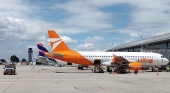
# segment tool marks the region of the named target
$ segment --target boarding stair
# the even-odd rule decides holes
[[[94,69],[94,73],[104,73],[104,71],[102,67],[98,65],[95,65]]]

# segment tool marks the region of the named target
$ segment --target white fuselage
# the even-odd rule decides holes
[[[163,57],[161,54],[149,52],[79,52],[81,55],[92,62],[94,62],[95,59],[99,59],[101,60],[101,64],[103,63],[105,65],[112,65],[110,64],[114,56],[114,55],[122,57],[130,62],[137,62],[141,61],[143,67],[144,66],[157,66],[164,65],[168,64],[169,60]],[[149,59],[152,59],[153,62],[149,62]],[[145,60],[142,59],[145,58]]]

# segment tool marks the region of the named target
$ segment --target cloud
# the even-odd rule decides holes
[[[90,38],[92,37],[88,37],[84,40],[84,44],[79,44],[75,49],[75,50],[88,51],[100,51],[104,49],[102,49],[103,45],[102,44],[104,40],[104,38],[99,36],[93,36],[95,37]]]
[[[64,28],[65,26],[65,29],[78,33],[83,32],[87,32],[99,30],[111,28],[113,26],[110,21],[112,17],[111,18],[112,14],[111,13],[107,13],[103,11],[102,11],[96,7],[91,5],[91,4],[87,2],[89,1],[84,1],[76,0],[72,1],[68,1],[63,3],[58,3],[53,6],[52,5],[52,9],[60,9],[65,11],[68,16],[65,19],[61,20],[61,23]]]
[[[130,36],[133,37],[138,37],[140,36],[136,33],[130,33]]]
[[[4,39],[0,39],[0,43],[2,41],[4,41]]]
[[[85,39],[85,43],[94,43],[94,44],[102,42],[104,39],[103,37],[97,36],[92,37],[94,38],[88,37]]]
[[[66,43],[77,43],[78,41],[67,36],[61,36],[62,40]]]
[[[26,48],[30,45],[34,47],[37,42],[44,42],[44,45],[49,49],[49,42],[46,41],[47,37],[47,29],[53,29],[60,33],[66,34],[70,34],[81,33],[79,34],[87,33],[92,35],[96,35],[96,36],[86,38],[83,43],[78,42],[77,38],[64,37],[67,43],[73,43],[78,46],[71,46],[75,49],[79,50],[84,49],[84,50],[88,49],[93,50],[105,50],[109,46],[111,41],[104,42],[105,38],[111,37],[107,34],[113,34],[113,38],[114,37],[124,38],[120,41],[114,42],[117,43],[121,42],[121,43],[133,41],[139,39],[139,36],[143,35],[143,38],[169,33],[170,29],[169,25],[170,25],[170,0],[135,0],[137,1],[131,0],[103,0],[99,2],[98,0],[67,0],[62,2],[56,1],[50,1],[52,2],[44,1],[38,1],[34,2],[27,0],[0,0],[0,41],[3,46],[1,47],[5,50],[13,49],[13,53],[17,53],[20,50],[22,50],[21,56],[23,57],[27,52]],[[102,36],[100,35],[104,32],[104,36],[100,37],[98,35]],[[2,55],[4,57],[11,54]],[[52,7],[43,7],[48,5]],[[3,42],[7,40],[9,42]]]
[[[126,43],[132,42],[136,40],[133,38],[128,38],[130,39],[126,39],[125,42]]]
[[[81,44],[77,46],[77,50],[86,51],[93,51],[94,47],[94,45],[90,43],[83,43],[85,44]]]
[[[131,29],[132,32],[131,33],[139,32],[141,34],[145,36],[148,36],[153,35],[151,36],[159,35],[154,33],[161,32],[168,33],[170,29],[168,25],[170,25],[170,5],[169,7],[170,1],[166,0],[162,1],[158,0],[143,0],[138,2],[138,1],[131,2],[129,3],[135,7],[131,15],[131,25],[130,25],[124,29]],[[154,2],[156,3],[153,3]]]

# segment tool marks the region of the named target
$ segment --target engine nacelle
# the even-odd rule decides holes
[[[130,70],[141,70],[142,68],[142,64],[139,62],[132,62],[134,63],[129,63]]]

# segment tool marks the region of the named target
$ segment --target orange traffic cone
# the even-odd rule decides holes
[[[40,70],[38,70],[38,73],[40,73]]]
[[[115,75],[115,72],[113,70],[112,74]]]

